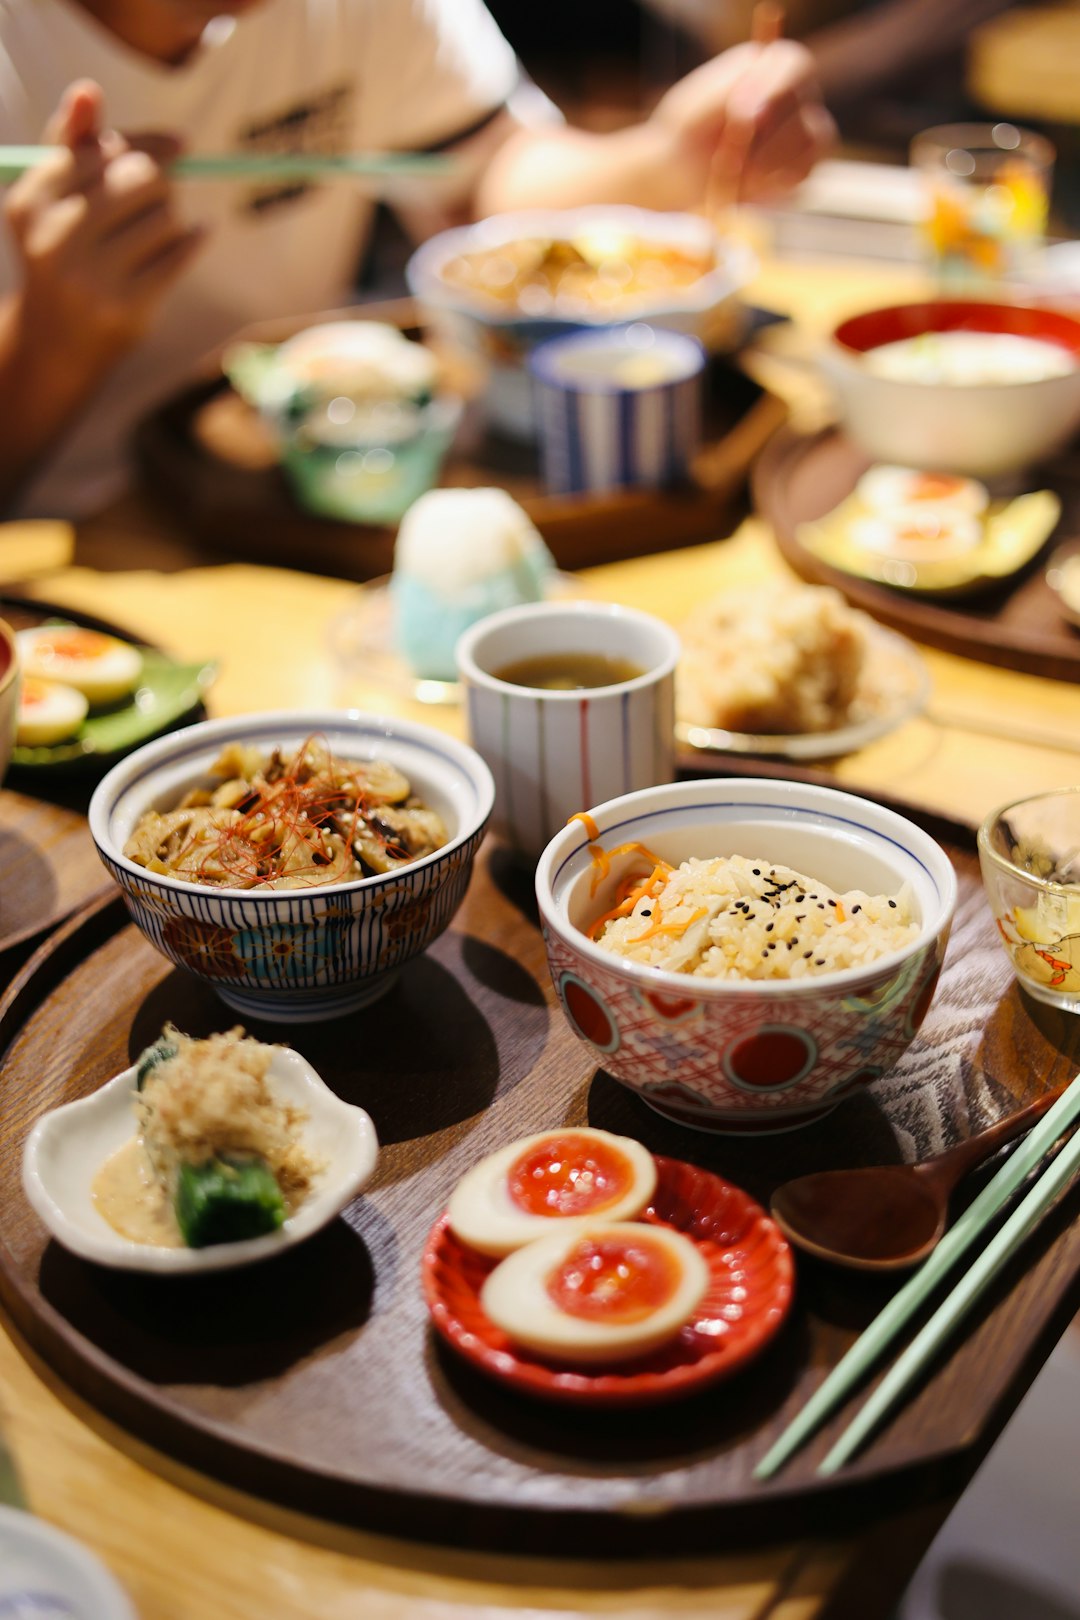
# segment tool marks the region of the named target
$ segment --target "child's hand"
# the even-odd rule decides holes
[[[160,301],[196,253],[204,232],[181,222],[174,209],[172,187],[164,164],[177,153],[178,143],[166,136],[125,137],[103,129],[103,96],[98,85],[83,80],[69,88],[45,135],[47,141],[63,150],[22,176],[9,190],[4,210],[22,262],[23,282],[20,299],[23,349],[31,362],[38,343],[54,354],[62,343],[72,367],[96,371],[108,366],[144,334]]]
[[[675,140],[681,160],[700,175],[702,202],[712,190],[722,202],[765,198],[785,192],[803,178],[829,147],[835,135],[833,121],[819,98],[812,56],[803,46],[786,39],[763,45],[749,43],[735,47],[692,72],[664,95],[653,116]]]

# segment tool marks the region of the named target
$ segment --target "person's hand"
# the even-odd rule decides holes
[[[55,354],[62,346],[71,367],[99,373],[142,337],[158,305],[196,253],[204,233],[178,219],[166,166],[179,144],[168,135],[124,136],[103,128],[103,97],[99,86],[84,80],[69,87],[46,132],[46,141],[62,150],[22,176],[10,189],[3,208],[21,261],[20,319],[23,350],[32,363],[36,350]]]
[[[805,177],[834,141],[836,126],[819,98],[812,55],[794,41],[778,40],[765,46],[752,43],[736,46],[690,73],[663,96],[652,117],[675,147],[675,161],[688,165],[702,201],[765,200],[790,189]]]

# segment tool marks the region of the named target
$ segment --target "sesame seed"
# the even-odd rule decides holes
[[[817,909],[825,910],[825,904],[822,902],[817,902]]]
[[[897,908],[897,903],[894,899],[889,899],[888,904],[890,908],[895,909]]]
[[[757,876],[761,876],[761,869],[755,867],[752,871],[753,875]]]
[[[852,914],[854,915],[859,913],[862,909],[860,905],[854,905],[852,908]]]
[[[646,917],[651,917],[652,913],[650,909],[645,908],[640,912],[641,916]]]
[[[765,925],[765,932],[770,932],[773,930],[774,924],[771,922]]]
[[[815,965],[821,966],[825,965],[825,960],[820,958],[815,960]]]
[[[813,956],[812,950],[809,950],[804,953],[804,959],[808,959]]]

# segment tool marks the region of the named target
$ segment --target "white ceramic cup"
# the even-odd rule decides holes
[[[650,615],[614,604],[574,602],[532,604],[495,613],[466,631],[456,645],[458,672],[465,687],[471,742],[493,772],[497,789],[492,828],[522,854],[534,860],[571,815],[623,793],[671,781],[674,773],[674,672],[682,647],[673,629]],[[644,673],[613,685],[572,690],[533,689],[498,678],[498,672],[524,659],[574,653],[626,659]]]

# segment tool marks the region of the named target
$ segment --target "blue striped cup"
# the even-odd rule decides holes
[[[671,781],[674,773],[674,671],[682,648],[674,630],[651,615],[613,604],[582,602],[531,604],[492,614],[461,635],[456,650],[459,675],[465,687],[471,743],[492,771],[495,781],[494,830],[524,857],[534,860],[571,815],[626,792]],[[521,661],[570,654],[596,654],[627,661],[642,671],[636,677],[604,686],[565,690],[525,686],[500,677],[500,672]]]
[[[539,345],[528,358],[534,389],[544,483],[552,493],[600,492],[625,487],[666,485],[685,478],[702,437],[702,384],[705,356],[701,344],[689,335],[639,324],[575,332]]]

